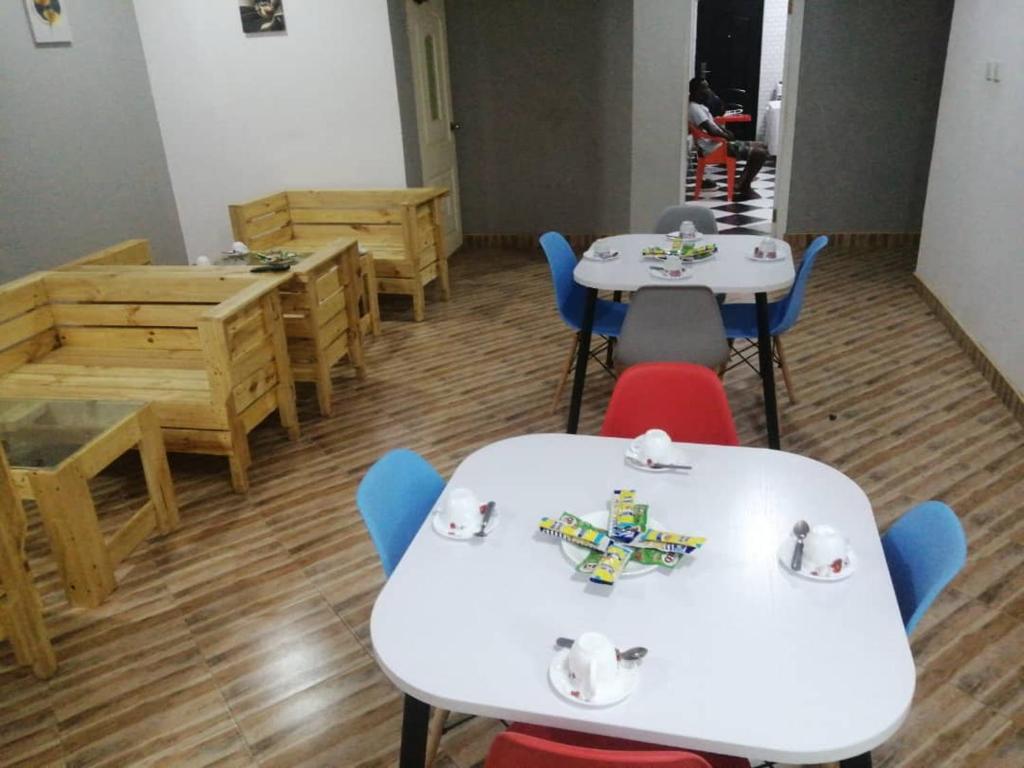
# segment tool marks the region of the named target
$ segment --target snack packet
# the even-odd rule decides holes
[[[632,548],[621,544],[611,543],[591,573],[590,581],[595,583],[609,585],[613,584],[624,569],[632,556],[633,552]]]
[[[539,531],[566,540],[574,544],[602,552],[606,551],[611,543],[610,537],[603,531],[587,524],[577,525],[543,516],[539,524]]]
[[[664,552],[682,554],[689,554],[702,546],[705,541],[705,537],[694,537],[651,529],[646,531],[631,542],[631,546],[646,549],[652,549]]]

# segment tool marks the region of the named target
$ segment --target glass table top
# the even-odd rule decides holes
[[[16,469],[54,468],[123,419],[138,411],[144,404],[129,401],[67,400],[20,399],[0,399],[0,442],[12,467]]]

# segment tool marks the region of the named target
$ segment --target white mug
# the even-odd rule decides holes
[[[206,255],[201,255],[196,258],[195,265],[201,267],[206,267],[211,266],[211,260]]]
[[[453,525],[457,528],[478,527],[480,523],[480,502],[472,491],[465,488],[454,488],[449,491],[444,508],[445,519],[449,526]]]
[[[611,249],[606,241],[598,241],[593,246],[593,251],[596,257],[601,258],[606,258],[611,254]]]
[[[837,560],[842,562],[847,553],[847,543],[844,536],[830,526],[824,525],[816,525],[810,530],[805,539],[803,557],[805,570],[814,570],[830,566]]]
[[[650,429],[642,435],[640,441],[640,452],[643,459],[658,463],[667,462],[671,456],[672,440],[668,433],[660,429]]]
[[[576,686],[585,700],[593,700],[597,695],[599,690],[606,688],[615,678],[618,673],[618,661],[615,647],[607,637],[595,632],[585,632],[576,639],[569,653],[568,664]]]

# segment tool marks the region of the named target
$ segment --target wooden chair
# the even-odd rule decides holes
[[[9,639],[18,663],[31,667],[36,676],[44,679],[52,676],[56,669],[56,658],[43,621],[41,601],[33,583],[24,547],[27,529],[25,513],[14,488],[6,456],[0,447],[0,639]]]
[[[727,199],[732,203],[734,195],[736,160],[727,154],[728,140],[722,137],[710,134],[691,124],[689,124],[689,131],[695,142],[711,140],[718,145],[711,153],[703,154],[698,148],[695,178],[694,199],[700,199],[705,167],[709,165],[725,165],[727,170]]]
[[[360,252],[357,273],[360,285],[359,304],[359,317],[360,333],[364,338],[371,333],[375,337],[381,335],[381,324],[379,304],[379,291],[372,251]]]

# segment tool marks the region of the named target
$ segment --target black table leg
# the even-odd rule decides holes
[[[870,752],[839,761],[840,768],[872,768],[872,761]]]
[[[404,698],[404,706],[399,768],[423,768],[426,758],[426,749],[430,711],[430,706],[407,694]]]
[[[758,343],[759,365],[763,388],[763,394],[767,427],[769,447],[773,449],[779,449],[780,445],[772,347],[772,341],[769,325],[767,294],[759,291],[755,295],[758,332]]]
[[[607,342],[605,366],[609,369],[613,368],[614,358],[614,352],[616,340],[614,337],[609,337]],[[617,303],[621,303],[622,291],[613,291],[613,301]]]
[[[573,434],[577,433],[582,398],[589,355],[596,304],[597,294],[597,289],[587,288],[582,324],[579,335],[579,343],[566,433]]]

